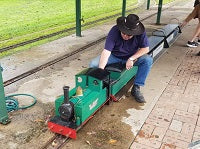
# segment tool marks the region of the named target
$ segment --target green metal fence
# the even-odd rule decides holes
[[[0,64],[0,123],[5,124],[9,123],[10,121],[8,117],[8,113],[6,107],[5,96],[3,83],[2,74],[3,69],[2,68]]]

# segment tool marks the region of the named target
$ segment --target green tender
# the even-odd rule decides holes
[[[119,80],[111,86],[111,94],[114,95],[118,92],[119,92],[120,89],[127,84],[128,81],[134,77],[137,72],[138,67],[134,66],[133,68],[129,70],[125,70],[120,73],[121,72],[111,72],[111,79],[115,80]]]

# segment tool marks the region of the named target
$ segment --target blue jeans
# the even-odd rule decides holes
[[[138,66],[138,70],[137,72],[133,83],[136,85],[143,86],[145,85],[145,81],[150,71],[153,61],[152,57],[146,54],[144,55],[139,58],[138,59],[134,64],[134,66]],[[127,60],[121,59],[116,57],[111,54],[108,60],[107,65],[110,64],[114,63],[118,63],[120,62],[124,64],[125,64]],[[90,62],[89,67],[91,68],[98,67],[100,58],[100,56],[99,56],[95,58]]]

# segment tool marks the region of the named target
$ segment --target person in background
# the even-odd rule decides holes
[[[149,44],[147,36],[145,30],[144,25],[139,21],[139,17],[134,14],[130,14],[126,17],[120,17],[116,20],[117,24],[117,25],[113,26],[109,32],[109,33],[106,40],[104,49],[101,54],[101,55],[93,59],[90,63],[90,67],[98,67],[102,69],[104,69],[107,65],[115,63],[121,63],[126,65],[126,69],[128,70],[132,68],[134,66],[138,66],[138,70],[136,76],[134,80],[132,89],[131,90],[131,95],[134,96],[136,101],[140,103],[146,102],[140,90],[140,86],[144,86],[145,85],[145,81],[150,70],[153,62],[152,58],[148,55],[147,54],[149,51]]]
[[[199,0],[195,0],[194,4],[194,8],[192,12],[186,17],[181,25],[181,29],[182,28],[193,19],[194,19],[198,18],[198,22],[199,21],[194,33],[190,41],[187,42],[187,46],[190,47],[195,48],[193,47],[197,47],[200,43],[200,4]],[[200,52],[196,55],[199,55],[200,57]],[[197,38],[197,42],[196,40]]]

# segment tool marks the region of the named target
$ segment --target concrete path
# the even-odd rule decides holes
[[[186,149],[189,143],[200,140],[200,118],[199,116],[200,104],[200,57],[195,56],[196,52],[197,53],[196,49],[188,49],[186,54],[170,80],[159,98],[150,114],[148,116],[138,134],[131,147],[133,149],[152,149],[156,148],[167,149]],[[200,148],[200,145],[195,149]]]
[[[156,97],[147,104],[151,104],[146,110],[152,106],[153,107],[147,117],[146,116],[147,110],[142,116],[140,112],[139,117],[144,117],[144,122],[141,128],[133,142],[130,148],[133,149],[187,149],[189,144],[192,142],[200,140],[200,119],[199,115],[200,105],[200,57],[196,56],[196,55],[200,49],[199,47],[192,49],[185,46],[187,42],[191,37],[198,21],[192,20],[189,25],[184,28],[181,36],[174,44],[159,60],[153,67],[147,83],[151,85],[144,89],[145,96],[152,95],[151,91],[155,93],[154,97]],[[171,10],[169,9],[168,13],[176,18],[180,14],[180,18],[182,17],[181,12],[179,8],[183,9],[189,6],[187,5],[181,7],[177,6],[173,7]],[[192,148],[200,149],[200,145],[195,145],[197,146]],[[161,76],[165,78],[160,80]],[[164,90],[161,92],[157,89]],[[173,10],[177,10],[174,13]],[[165,17],[169,17],[165,15]]]
[[[200,64],[200,57],[194,56],[200,49],[199,47],[194,49],[187,48],[185,45],[191,36],[191,32],[194,30],[197,20],[192,20],[190,24],[185,27],[181,36],[159,59],[153,66],[145,86],[142,90],[147,102],[140,110],[133,108],[125,109],[127,113],[127,117],[123,117],[118,119],[129,126],[124,126],[128,131],[131,126],[131,132],[135,137],[130,137],[124,147],[134,149],[152,149],[156,148],[167,149],[186,149],[189,143],[200,139],[200,122],[199,118],[200,94],[200,72],[199,68]],[[76,37],[74,35],[66,37],[44,45],[34,48],[29,51],[22,52],[0,59],[0,61],[4,69],[3,73],[4,81],[8,80],[13,77],[52,60],[53,59],[70,52],[102,37],[106,35],[108,31],[115,22],[115,19],[113,22],[84,31],[82,38]],[[42,79],[29,80],[25,83],[20,85],[19,91],[24,91],[33,90],[33,93],[37,93],[37,96],[41,103],[48,102],[52,102],[59,95],[57,91],[64,81],[68,82],[70,85],[74,83],[73,75],[80,71],[81,67],[84,62],[84,67],[89,61],[93,57],[103,48],[103,44],[94,50],[89,51],[89,54],[79,54],[79,63],[77,59],[71,62],[68,67],[61,68],[62,66],[58,69],[63,69],[62,74],[71,73],[66,77],[60,79],[56,71],[54,73],[47,73],[49,76],[41,74]],[[190,2],[183,2],[178,5],[174,6],[162,13],[161,20],[162,24],[177,23],[177,17],[179,21],[183,20],[192,9],[193,2],[189,1]],[[156,16],[150,20],[142,21],[146,27],[155,27]],[[151,8],[150,10],[139,13],[141,19],[150,14],[157,11],[157,8]],[[12,125],[3,128],[6,132],[6,128],[10,129]],[[112,146],[112,148],[122,148],[118,146]],[[31,88],[27,88],[32,84]],[[25,127],[29,128],[25,123]],[[48,87],[50,83],[52,86]],[[18,129],[16,125],[16,130]]]

